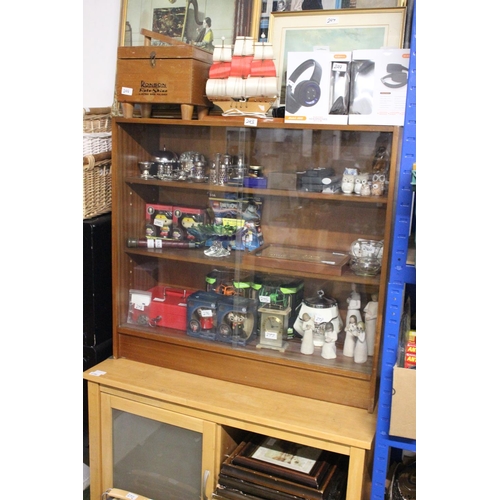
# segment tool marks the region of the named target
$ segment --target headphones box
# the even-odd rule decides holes
[[[349,102],[350,90],[350,76],[352,51],[345,52],[330,52],[331,58],[329,73],[330,75],[330,84],[329,105],[327,119],[328,124],[348,125]]]
[[[368,49],[370,50],[352,50],[350,102],[349,107],[349,124],[356,125],[387,125],[404,126],[410,49]]]
[[[330,76],[332,63],[330,50],[319,49],[311,52],[288,52],[287,71],[284,123],[328,123],[328,119],[330,99]]]

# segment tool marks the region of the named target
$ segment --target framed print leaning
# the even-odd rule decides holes
[[[280,91],[280,103],[284,105],[285,99],[287,64],[288,52],[301,52],[312,51],[316,47],[328,47],[332,51],[349,51],[359,49],[376,49],[384,47],[401,48],[404,40],[404,35],[406,12],[406,7],[395,7],[397,8],[320,10],[293,12],[272,12],[270,19],[270,38],[272,42],[276,59],[278,75],[278,83]]]
[[[223,38],[233,43],[235,36],[249,36],[254,30],[254,24],[258,22],[258,15],[260,11],[261,0],[169,0],[168,3],[162,0],[122,0],[120,46],[139,46],[144,45],[144,38],[141,33],[142,29],[153,31],[190,44],[200,44],[208,39],[218,43]],[[162,44],[156,41],[152,44]]]

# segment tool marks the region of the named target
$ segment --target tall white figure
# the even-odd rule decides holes
[[[325,328],[325,336],[324,343],[322,347],[321,356],[326,359],[333,359],[337,357],[336,352],[336,342],[338,337],[337,333],[333,327],[333,324],[329,322]]]
[[[365,327],[367,346],[368,356],[373,356],[374,352],[374,343],[376,328],[376,324],[378,312],[378,294],[374,292],[371,296],[371,301],[367,303],[366,307],[364,308],[365,318]]]
[[[313,334],[314,322],[308,313],[304,313],[302,317],[303,323],[303,328],[304,332],[301,344],[301,348],[300,350],[302,354],[310,355],[314,353],[314,347]]]
[[[361,320],[357,325],[354,335],[356,339],[354,350],[354,363],[365,363],[368,357],[365,327],[364,323]]]
[[[351,292],[347,300],[348,305],[347,312],[347,318],[345,332],[345,339],[344,343],[343,354],[348,357],[354,357],[355,337],[353,334],[357,329],[357,325],[362,319],[360,310],[361,306],[361,301],[360,294],[357,292],[355,284],[351,284]]]
[[[344,356],[350,357],[354,357],[354,350],[356,338],[357,328],[357,318],[354,314],[349,317],[348,316],[347,325],[345,329],[345,339],[344,343],[343,352]]]

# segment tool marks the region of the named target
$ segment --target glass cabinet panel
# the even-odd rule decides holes
[[[200,498],[201,480],[202,437],[200,433],[117,410],[113,410],[113,475],[115,487],[158,500],[175,500],[182,499],[196,500]]]
[[[162,409],[113,396],[103,395],[103,474],[106,488],[113,487],[158,500],[199,500],[205,491],[207,478],[212,479],[215,453],[217,448],[215,444],[215,424],[175,413]]]
[[[391,236],[392,210],[399,144],[399,127],[299,125],[260,121],[258,126],[241,126],[242,120],[216,121],[135,120],[117,118],[114,123],[114,189],[115,287],[114,355],[211,377],[373,410],[387,275],[387,249],[382,248]],[[354,356],[354,347],[362,337],[367,339],[367,348]],[[305,348],[309,335],[308,317],[312,318],[314,342]],[[313,311],[301,307],[314,303]]]

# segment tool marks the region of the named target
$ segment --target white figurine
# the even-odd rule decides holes
[[[314,322],[308,313],[304,313],[302,317],[304,334],[302,339],[300,352],[303,354],[309,355],[314,353],[313,331],[314,327]]]
[[[349,315],[347,325],[345,329],[345,337],[343,351],[344,356],[350,357],[354,357],[355,340],[357,331],[357,318],[354,314],[350,316]]]
[[[345,329],[346,334],[344,344],[343,354],[349,357],[353,357],[354,353],[354,348],[355,342],[353,334],[357,327],[356,326],[358,322],[362,321],[360,309],[361,307],[361,299],[359,294],[356,289],[354,282],[351,286],[351,292],[347,300],[348,305],[347,314],[347,325]]]
[[[357,325],[356,332],[354,333],[356,340],[354,351],[354,362],[361,364],[366,362],[368,357],[367,350],[366,335],[364,323],[361,320]]]
[[[354,180],[355,176],[350,174],[345,174],[344,172],[342,179],[341,189],[344,194],[352,194],[354,191]]]
[[[368,356],[373,356],[374,352],[374,342],[376,329],[376,325],[378,312],[378,294],[374,292],[371,296],[371,301],[367,303],[366,307],[364,308],[365,318],[365,329],[366,335]]]
[[[336,347],[337,333],[336,333],[332,323],[329,322],[325,328],[325,338],[324,343],[322,347],[321,356],[326,359],[333,359],[337,357],[336,352]]]

